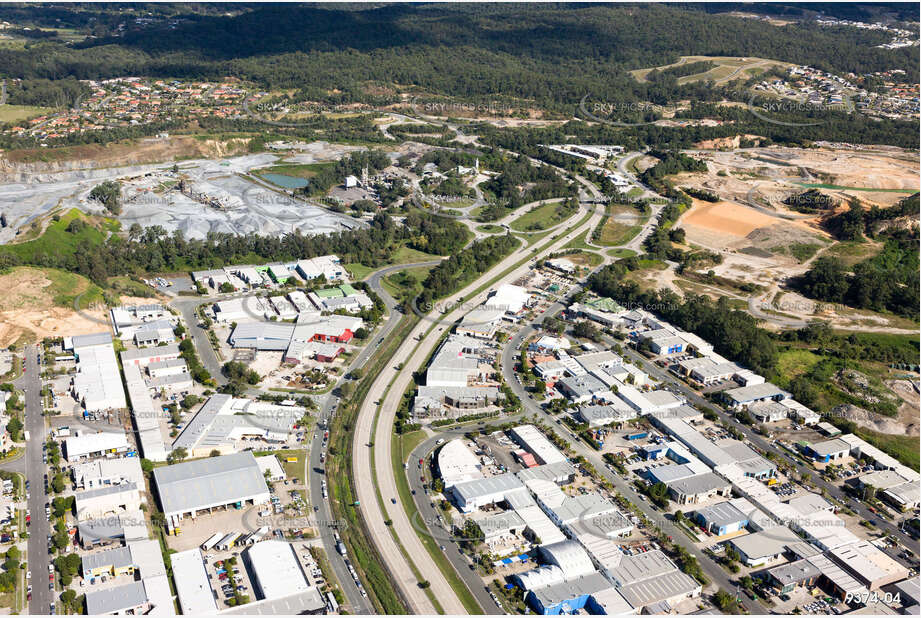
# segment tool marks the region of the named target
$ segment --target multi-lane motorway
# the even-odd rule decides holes
[[[305,478],[309,482],[310,500],[318,509],[315,513],[319,531],[329,561],[337,577],[353,613],[366,614],[373,613],[373,607],[368,598],[362,595],[349,571],[346,559],[337,552],[334,534],[337,523],[333,521],[332,513],[328,500],[323,499],[322,486],[325,476],[325,467],[321,457],[325,456],[323,444],[324,428],[318,428],[311,440],[308,457],[305,462]],[[374,332],[368,344],[353,359],[345,371],[346,375],[355,369],[363,367],[380,346],[380,342],[387,340],[404,315],[397,309],[397,303],[381,285],[381,278],[400,270],[437,265],[439,260],[392,266],[375,271],[367,280],[370,287],[381,299],[387,308],[388,315],[378,330]],[[332,392],[324,399],[317,417],[318,426],[328,427],[330,420],[338,408],[339,397]]]
[[[376,378],[359,412],[353,447],[355,480],[363,517],[388,569],[409,603],[411,611],[418,613],[431,613],[436,609],[426,591],[419,586],[419,577],[413,572],[423,573],[435,598],[446,613],[467,613],[462,603],[418,538],[411,522],[399,501],[392,465],[391,438],[393,420],[401,398],[416,371],[421,369],[447,329],[473,307],[485,300],[487,289],[470,298],[472,291],[495,278],[496,274],[513,269],[492,285],[510,282],[524,274],[531,266],[530,260],[516,265],[529,257],[537,258],[557,250],[583,232],[596,226],[603,212],[595,210],[588,220],[561,237],[546,243],[541,251],[525,247],[518,249],[469,286],[445,301],[445,305],[458,307],[443,315],[433,312],[422,319],[396,353],[389,364]],[[375,444],[372,456],[368,443]],[[577,216],[583,216],[586,210],[581,209]],[[383,500],[377,499],[378,489]]]

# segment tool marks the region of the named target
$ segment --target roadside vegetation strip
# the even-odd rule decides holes
[[[565,198],[557,198],[542,204],[538,205],[523,213],[513,220],[509,225],[511,229],[520,232],[542,231],[567,219],[576,213],[577,208],[571,212],[567,211]],[[562,211],[557,210],[562,207]]]
[[[328,451],[326,470],[330,498],[329,503],[335,519],[339,519],[350,524],[339,532],[352,557],[355,567],[364,581],[370,599],[379,613],[402,614],[407,612],[406,604],[371,541],[359,510],[352,506],[357,499],[353,481],[355,472],[352,466],[352,431],[362,402],[367,395],[377,375],[393,356],[404,339],[409,336],[419,318],[413,315],[403,317],[398,327],[369,360],[364,374],[351,396],[343,398],[338,414],[334,415],[330,427],[330,447]]]
[[[458,576],[452,565],[448,562],[441,553],[431,546],[431,538],[420,533],[412,523],[412,513],[416,512],[415,504],[402,498],[401,479],[405,484],[405,476],[395,467],[395,482],[408,518],[418,537],[444,575],[447,582],[455,592],[467,611],[473,614],[480,614],[482,610],[464,583]],[[392,526],[388,526],[390,533],[406,559],[410,568],[420,582],[428,580],[418,569],[406,550]],[[373,486],[382,512],[386,512],[386,507],[377,480],[377,472],[374,454],[374,446],[372,446],[370,461]],[[377,429],[382,403],[386,398],[395,381],[399,376],[399,372],[385,389],[376,408],[371,430],[372,444]],[[446,329],[422,365],[426,367],[435,351],[448,336],[450,331]],[[424,590],[439,613],[444,614],[443,608],[435,597],[432,588],[428,587]],[[396,449],[391,449],[391,465],[402,467],[402,454],[399,462],[395,456]],[[409,356],[412,357],[422,344],[420,340],[413,349]],[[391,441],[397,438],[396,434],[392,434]],[[473,603],[472,608],[468,603],[468,597]],[[415,383],[411,383],[409,389],[413,387]],[[410,493],[407,485],[406,492]]]
[[[378,405],[374,416],[370,433],[371,439],[369,463],[370,463],[372,483],[381,512],[386,514],[386,506],[377,481],[376,459],[374,455],[376,442],[374,440],[379,418],[380,405]],[[428,579],[419,569],[401,541],[392,525],[387,525],[388,530],[395,543],[404,557],[411,571],[419,582],[427,581]],[[430,587],[424,588],[424,592],[431,602],[437,613],[442,614],[446,613]],[[392,381],[385,390],[380,400],[384,400],[391,386]],[[392,433],[391,442],[397,436]]]
[[[483,609],[446,557],[432,536],[422,531],[413,522],[424,521],[415,504],[403,465],[408,455],[425,440],[424,432],[418,432],[423,434],[422,439],[404,449],[403,441],[409,434],[398,435],[394,434],[392,438],[392,452],[400,456],[394,456],[392,463],[398,492],[404,509],[419,539],[458,596],[466,611],[471,615],[477,615],[485,613]]]
[[[368,544],[366,531],[361,523],[362,519],[357,509],[351,507],[357,499],[352,481],[355,472],[352,468],[352,441],[346,433],[351,430],[362,402],[383,366],[390,360],[421,318],[417,315],[403,321],[381,349],[373,356],[364,377],[352,395],[340,404],[340,414],[335,416],[331,429],[330,446],[327,470],[333,513],[357,527],[361,526],[366,535],[358,537],[349,526],[341,535],[349,549],[355,548],[355,560],[363,567],[365,577],[386,581],[386,589],[373,588],[375,605],[399,605],[397,588],[387,574],[376,551]],[[500,279],[529,261],[534,253],[545,250],[567,232],[555,234],[552,239],[480,286],[470,294],[475,296]],[[478,279],[473,277],[472,281],[457,282],[460,289],[445,295],[457,294]],[[591,218],[593,213],[589,211],[573,228],[578,228]],[[422,340],[436,327],[437,323],[433,322],[423,335]],[[385,613],[404,613],[405,609],[401,608]],[[489,270],[479,276],[485,276]]]

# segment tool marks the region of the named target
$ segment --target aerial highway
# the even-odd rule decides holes
[[[317,507],[315,511],[317,526],[328,559],[351,606],[354,613],[367,614],[373,613],[373,607],[367,598],[361,594],[346,565],[345,558],[337,551],[334,534],[335,524],[329,503],[322,497],[322,482],[325,477],[324,464],[320,457],[325,457],[322,441],[324,429],[320,428],[312,436],[306,461],[304,478],[308,479],[311,503]],[[371,288],[382,300],[387,308],[388,314],[380,328],[374,332],[369,343],[353,359],[344,373],[347,377],[352,370],[362,367],[378,348],[378,341],[389,337],[404,315],[397,308],[397,303],[380,283],[382,277],[401,270],[436,265],[439,260],[392,266],[375,271],[366,280]],[[317,417],[317,424],[327,428],[338,407],[339,397],[333,393],[325,397]]]
[[[363,517],[392,575],[409,601],[413,612],[432,613],[435,608],[414,574],[406,556],[411,556],[418,573],[424,573],[433,594],[447,614],[467,613],[463,605],[419,540],[399,500],[392,465],[391,440],[393,422],[399,403],[415,372],[421,369],[447,330],[466,313],[485,299],[489,290],[485,290],[472,297],[467,295],[510,268],[516,268],[491,284],[491,288],[518,278],[531,267],[529,256],[535,259],[558,250],[582,233],[596,226],[603,214],[603,210],[594,210],[587,221],[538,250],[522,246],[464,289],[444,301],[444,305],[459,307],[442,316],[433,311],[419,322],[383,371],[377,376],[359,412],[354,439],[353,453],[355,480]],[[574,217],[582,217],[587,209],[583,206]],[[375,476],[381,498],[379,502],[375,488]],[[405,550],[405,556],[398,546],[394,534]]]

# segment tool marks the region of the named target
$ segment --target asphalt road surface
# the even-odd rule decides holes
[[[326,455],[323,446],[324,429],[318,426],[312,438],[309,456],[306,463],[305,476],[309,484],[311,504],[316,506],[320,510],[314,512],[323,545],[330,563],[354,614],[373,614],[373,607],[368,598],[362,595],[348,569],[346,558],[339,554],[335,545],[333,518],[328,500],[323,500],[322,483],[325,477],[325,462],[321,462],[321,456]],[[396,307],[396,302],[383,288],[380,283],[382,277],[401,270],[438,264],[439,260],[425,262],[392,266],[373,272],[367,281],[372,290],[382,299],[388,310],[389,315],[377,331],[373,333],[368,344],[353,359],[345,371],[345,375],[355,369],[362,367],[380,346],[380,342],[387,339],[402,319],[403,315]],[[327,428],[338,407],[340,397],[331,393],[325,399],[318,414],[318,423]]]
[[[180,297],[170,303],[172,307],[180,311],[188,331],[191,336],[199,357],[203,365],[220,386],[227,381],[221,373],[221,364],[217,357],[210,340],[207,331],[198,325],[199,321],[196,311],[199,306],[210,304],[217,300],[204,301],[199,298],[186,298]]]
[[[431,536],[443,549],[444,554],[475,597],[486,614],[500,615],[505,613],[503,609],[496,605],[482,579],[473,567],[473,563],[463,554],[455,543],[450,530],[444,523],[440,513],[433,504],[423,487],[422,472],[429,466],[426,462],[421,471],[417,460],[422,459],[428,462],[429,456],[437,445],[439,439],[449,440],[463,436],[466,432],[476,429],[487,431],[492,424],[501,424],[520,418],[520,414],[513,417],[502,417],[492,423],[482,423],[449,430],[430,437],[415,448],[406,461],[407,469],[406,475],[420,519],[412,522],[417,529]]]
[[[485,299],[485,291],[472,298],[468,298],[471,291],[528,256],[538,257],[535,248],[521,247],[464,289],[443,302],[444,306],[459,307],[444,316],[434,313],[419,323],[375,381],[362,405],[356,427],[353,451],[356,487],[363,515],[380,553],[411,606],[412,612],[431,613],[431,601],[418,586],[418,578],[393,538],[394,533],[416,568],[428,581],[432,592],[447,613],[467,613],[457,596],[420,541],[401,504],[392,501],[397,495],[391,455],[391,438],[393,419],[401,398],[415,370],[420,370],[446,330],[472,307]],[[590,229],[601,219],[602,211],[596,210],[588,221],[555,241],[545,242],[549,247],[540,253],[549,253],[560,248],[586,229]],[[530,260],[491,285],[496,286],[515,279],[532,266]],[[372,436],[372,429],[379,405],[376,432]],[[373,462],[368,445],[374,443]],[[455,304],[458,298],[464,298],[462,305]],[[378,489],[383,500],[377,500]],[[372,478],[377,475],[377,488]]]
[[[38,346],[27,346],[24,351],[24,373],[15,383],[17,388],[25,391],[25,430],[29,432],[30,436],[26,446],[26,477],[30,484],[27,507],[31,512],[31,524],[28,530],[30,536],[28,540],[28,567],[32,574],[33,590],[29,608],[29,614],[48,614],[55,593],[46,586],[49,560],[47,536],[50,532],[49,520],[45,515],[45,503],[48,499],[44,492],[44,476],[46,469],[42,459],[42,446],[46,440],[41,394],[42,383],[40,377],[41,369],[37,359],[42,349]]]

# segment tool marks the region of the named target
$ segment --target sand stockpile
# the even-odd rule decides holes
[[[777,219],[747,207],[727,201],[710,202],[694,199],[692,208],[683,215],[680,221],[683,226],[693,226],[728,236],[743,238],[747,236],[756,229],[776,224]]]

